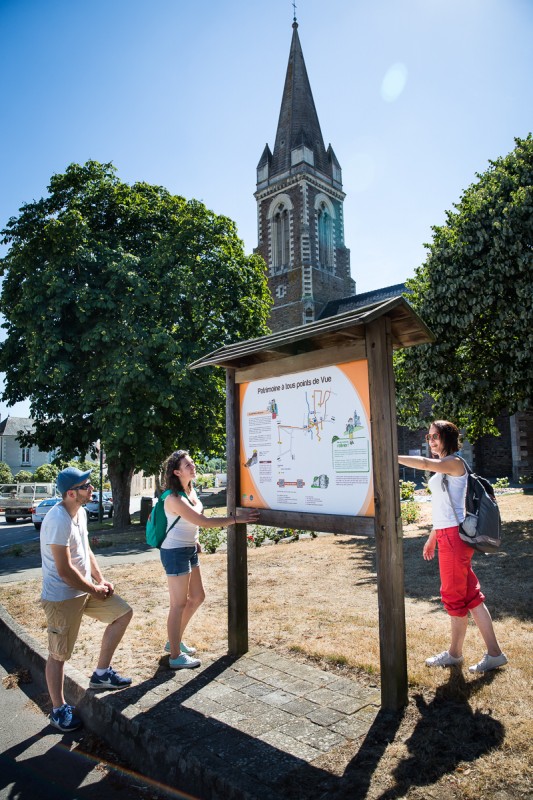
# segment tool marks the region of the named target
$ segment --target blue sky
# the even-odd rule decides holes
[[[290,0],[188,0],[0,0],[0,72],[2,83],[3,124],[0,129],[0,227],[26,202],[44,196],[51,175],[89,159],[114,163],[122,180],[161,184],[174,193],[202,200],[208,207],[235,220],[248,253],[256,246],[255,169],[266,142],[273,147],[292,32],[293,9]],[[351,249],[351,271],[359,293],[410,278],[425,256],[424,243],[431,241],[431,226],[441,224],[461,193],[492,160],[513,150],[515,137],[525,137],[533,128],[533,0],[299,0],[296,10],[302,47],[326,146],[331,142],[344,172],[346,245]],[[18,404],[9,413],[27,414],[27,404]],[[0,400],[0,419],[8,412]]]

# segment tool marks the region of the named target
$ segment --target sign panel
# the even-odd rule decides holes
[[[240,464],[241,506],[337,515],[373,516],[372,462],[369,409],[368,368],[366,360],[354,362],[244,383],[239,386],[241,425]]]

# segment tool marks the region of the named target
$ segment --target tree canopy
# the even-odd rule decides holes
[[[471,441],[486,433],[496,433],[494,418],[503,411],[511,413],[531,407],[533,392],[533,142],[531,134],[525,140],[516,139],[515,149],[508,155],[490,163],[490,167],[464,192],[452,211],[447,212],[445,225],[433,227],[434,235],[426,261],[407,284],[410,291],[408,299],[435,335],[435,343],[399,352],[396,357],[396,369],[399,421],[413,429],[429,422],[419,414],[419,404],[426,393],[434,398],[432,417],[450,418],[466,429]]]
[[[136,469],[152,473],[177,445],[209,453],[219,449],[224,433],[225,376],[222,370],[189,371],[188,364],[202,355],[228,343],[265,334],[270,301],[264,263],[258,255],[246,256],[232,220],[209,211],[202,203],[170,194],[165,188],[144,183],[127,184],[119,180],[112,165],[89,161],[83,166],[74,164],[51,178],[48,197],[24,205],[3,231],[3,242],[11,247],[0,263],[0,274],[5,275],[1,298],[7,336],[0,346],[0,369],[7,374],[3,398],[11,404],[28,397],[36,429],[27,439],[44,450],[56,448],[59,460],[85,455],[98,439],[103,443],[114,495],[117,525],[124,524],[131,477]]]

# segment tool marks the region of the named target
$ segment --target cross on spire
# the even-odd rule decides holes
[[[292,4],[293,8],[293,21],[295,22],[297,21],[296,16],[296,6],[297,8],[295,1],[293,0]]]

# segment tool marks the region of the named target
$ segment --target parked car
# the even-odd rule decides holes
[[[84,506],[86,510],[89,519],[94,519],[98,518],[99,512],[99,499],[100,493],[96,491],[92,493],[91,500]],[[103,516],[112,517],[113,513],[113,501],[111,492],[105,491],[102,493],[103,511]]]
[[[36,530],[40,530],[43,519],[49,510],[59,502],[61,501],[62,497],[56,497],[43,500],[34,507],[32,507],[31,512],[32,521]]]

